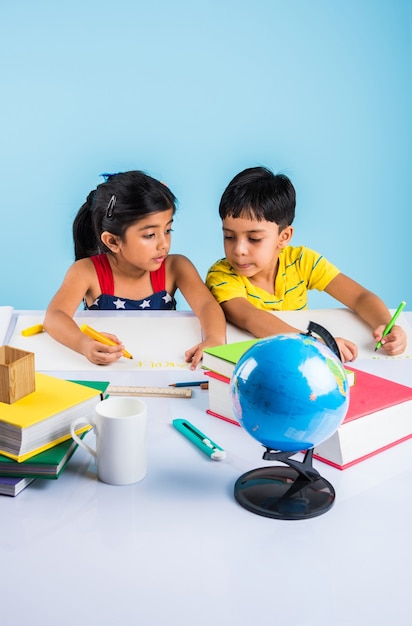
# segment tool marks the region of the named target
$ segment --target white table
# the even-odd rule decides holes
[[[268,464],[262,460],[263,448],[242,429],[207,415],[207,391],[195,388],[192,400],[148,398],[148,475],[142,482],[126,487],[109,486],[97,481],[93,459],[82,449],[78,449],[58,481],[38,480],[15,498],[0,497],[0,534],[2,622],[21,626],[30,620],[43,626],[96,624],[154,626],[204,626],[216,623],[245,626],[267,623],[301,626],[360,626],[364,624],[410,626],[411,519],[412,515],[412,440],[342,472],[315,461],[315,466],[336,488],[336,502],[330,511],[319,517],[302,521],[274,520],[256,515],[239,506],[232,495],[235,481],[245,471]],[[226,461],[213,462],[170,425],[175,417],[187,418],[227,451]],[[115,384],[141,384],[138,372],[117,372],[109,378]],[[177,379],[175,372],[163,372],[156,380],[162,385]],[[402,361],[402,376],[412,381],[412,362]],[[102,368],[100,373],[90,372],[89,378],[108,380],[108,368]],[[83,372],[72,372],[74,378],[87,378]]]

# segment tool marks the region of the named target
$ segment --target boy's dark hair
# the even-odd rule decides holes
[[[219,206],[219,214],[222,219],[229,217],[237,218],[242,217],[273,222],[279,225],[279,231],[292,223],[295,215],[296,195],[294,187],[288,177],[282,174],[274,175],[272,171],[264,167],[255,167],[243,170],[233,178],[223,193]]]
[[[100,239],[102,232],[107,231],[123,239],[126,229],[146,215],[171,209],[176,210],[176,199],[173,193],[164,184],[141,171],[130,171],[122,173],[102,175],[107,179],[88,195],[87,199],[80,209],[73,223],[73,235],[76,260],[108,251]]]

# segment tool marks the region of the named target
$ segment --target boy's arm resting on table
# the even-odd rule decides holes
[[[329,284],[324,291],[352,310],[371,327],[373,336],[376,342],[382,340],[382,334],[386,326],[390,321],[392,316],[384,302],[376,295],[363,287],[355,281],[343,274],[338,274]],[[394,355],[401,354],[406,349],[407,339],[406,334],[400,326],[395,325],[390,332],[382,341],[382,349],[389,355]]]
[[[83,355],[94,364],[109,364],[122,356],[122,345],[116,346],[106,346],[92,339],[83,333],[73,319],[75,313],[87,289],[87,272],[81,271],[81,266],[78,261],[70,267],[61,286],[51,301],[46,311],[45,318],[43,324],[45,331],[53,338],[67,347]],[[105,333],[112,339],[117,342],[119,341],[116,336]]]
[[[221,303],[227,321],[240,328],[249,332],[256,337],[260,338],[283,333],[299,333],[305,331],[291,326],[270,312],[257,308],[245,298],[241,297],[237,297]]]
[[[227,320],[236,326],[249,332],[256,337],[262,338],[283,333],[305,333],[307,329],[296,329],[277,317],[276,314],[256,308],[246,298],[235,298],[221,303],[223,309]],[[336,341],[341,354],[342,361],[346,362],[354,360],[357,355],[357,348],[355,344],[343,338],[337,337]]]

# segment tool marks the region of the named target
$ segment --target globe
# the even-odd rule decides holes
[[[342,363],[327,345],[310,335],[289,333],[278,335],[261,340],[248,349],[237,363],[230,384],[230,390],[233,410],[242,427],[253,437],[268,449],[287,452],[296,452],[312,448],[331,436],[342,422],[347,412],[349,401],[349,386]]]

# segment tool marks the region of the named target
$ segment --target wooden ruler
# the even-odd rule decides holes
[[[183,387],[148,387],[126,386],[109,385],[106,391],[107,394],[113,396],[117,395],[126,396],[146,396],[170,398],[192,398],[192,389]]]

